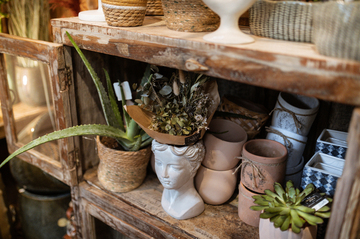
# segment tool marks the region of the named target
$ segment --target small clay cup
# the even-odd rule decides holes
[[[213,205],[219,205],[224,203],[228,201],[234,193],[236,188],[237,180],[237,173],[232,173],[236,170],[234,169],[222,171],[213,170],[205,167],[206,166],[201,165],[197,172],[197,174],[195,177],[195,185],[198,192],[204,201],[205,203]]]
[[[251,140],[244,144],[243,149],[242,156],[241,181],[244,185],[246,187],[254,192],[263,193],[265,189],[274,190],[274,183],[278,182],[282,184],[284,180],[286,168],[287,150],[285,146],[278,142],[272,140],[264,139],[255,139]]]
[[[205,157],[202,163],[204,166],[210,169],[223,171],[226,170],[230,170],[236,166],[240,160],[236,157],[240,157],[242,149],[243,144],[247,141],[247,134],[245,130],[239,125],[229,120],[223,119],[213,119],[209,126],[209,132],[206,133],[204,137],[204,143],[206,150]],[[214,132],[216,133],[209,133]]]
[[[238,214],[241,220],[245,223],[252,226],[257,227],[259,226],[260,217],[261,211],[255,211],[250,209],[251,206],[256,206],[258,205],[254,204],[254,199],[251,197],[257,195],[263,195],[251,191],[248,189],[240,182],[239,187],[238,208]]]

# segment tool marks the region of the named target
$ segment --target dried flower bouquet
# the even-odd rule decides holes
[[[159,69],[155,66],[149,66],[145,73],[142,84],[138,87],[138,91],[141,95],[141,100],[137,100],[138,106],[128,106],[127,110],[131,117],[153,138],[162,143],[178,145],[190,145],[202,138],[220,101],[216,81],[210,79],[206,76],[188,72],[179,71],[172,74],[170,78],[165,77],[159,73]]]

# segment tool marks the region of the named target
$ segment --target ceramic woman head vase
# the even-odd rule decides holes
[[[200,214],[204,209],[204,202],[197,192],[194,186],[194,177],[205,155],[205,149],[201,140],[196,145],[179,147],[160,143],[153,139],[152,150],[155,156],[155,171],[160,181],[164,188],[161,204],[165,211],[171,216],[177,219],[186,219],[194,217]]]

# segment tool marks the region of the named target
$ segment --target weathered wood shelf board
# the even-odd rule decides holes
[[[85,182],[80,184],[80,193],[90,204],[97,205],[101,205],[102,210],[121,219],[123,221],[135,223],[131,226],[137,227],[141,231],[152,232],[154,238],[211,238],[232,239],[236,238],[249,239],[253,239],[258,238],[258,228],[250,226],[242,222],[238,217],[237,198],[227,204],[217,206],[213,206],[205,204],[205,211],[195,218],[184,220],[177,220],[168,215],[161,206],[161,197],[163,188],[154,173],[149,173],[143,184],[138,188],[130,192],[124,193],[113,193],[102,188],[97,178],[96,168],[87,171],[84,176]],[[104,213],[99,213],[94,211],[92,214],[104,217]],[[100,218],[105,222],[109,221],[107,218]]]
[[[201,67],[204,74],[211,76],[268,88],[316,97],[320,99],[355,105],[360,105],[360,62],[353,61],[323,56],[317,53],[313,44],[277,40],[255,36],[255,43],[240,45],[225,45],[206,42],[201,38],[207,33],[191,33],[174,31],[167,29],[161,17],[146,17],[143,27],[109,27],[106,22],[90,22],[82,21],[76,18],[58,19],[52,20],[55,41],[71,46],[71,44],[64,32],[68,31],[80,47],[89,50],[178,69],[189,70],[194,70],[194,67]],[[243,31],[249,34],[249,28]]]

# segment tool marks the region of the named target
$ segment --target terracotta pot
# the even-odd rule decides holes
[[[271,126],[267,129],[268,133],[266,137],[266,139],[268,139],[276,141],[283,144],[286,148],[288,152],[287,164],[287,168],[292,168],[298,166],[301,161],[302,157],[307,141],[307,137],[292,132],[281,128]]]
[[[241,220],[245,223],[252,226],[257,227],[259,226],[259,223],[261,211],[255,211],[250,209],[250,207],[255,205],[252,196],[258,195],[262,195],[248,190],[240,181],[239,187],[238,208],[238,214]]]
[[[247,141],[247,133],[242,127],[235,123],[229,120],[221,119],[213,119],[209,126],[209,131],[214,132],[220,132],[217,134],[212,134],[207,132],[204,137],[204,143],[206,150],[205,158],[202,163],[205,167],[215,170],[229,170],[233,168],[237,165],[240,160],[238,158],[241,154],[243,144]]]
[[[285,231],[281,231],[280,228],[275,228],[275,227],[272,222],[271,223],[269,219],[260,219],[259,228],[259,235],[260,239],[275,239],[273,238],[280,239],[316,239],[317,231],[317,227],[313,226],[302,228],[299,234],[292,232],[291,228]]]
[[[128,192],[140,186],[146,177],[146,170],[151,154],[151,149],[150,147],[137,151],[124,151],[115,149],[110,145],[117,145],[115,139],[105,137],[101,137],[97,136],[96,140],[98,151],[98,155],[100,160],[98,168],[98,178],[103,187],[108,190],[114,192]]]
[[[205,167],[201,165],[195,177],[195,185],[198,192],[204,201],[204,202],[208,204],[217,205],[222,204],[228,201],[234,193],[236,188],[237,180],[237,173],[233,174],[235,169],[228,170],[222,171],[213,170]]]
[[[273,191],[275,182],[283,183],[284,181],[286,167],[287,151],[285,146],[278,142],[272,140],[264,139],[255,139],[251,140],[244,144],[243,148],[242,157],[241,181],[247,188],[253,191],[260,193],[264,193],[264,189],[269,189]]]
[[[313,122],[315,120],[319,107],[319,102],[316,98],[303,96],[294,94],[285,93],[281,92],[278,97],[278,100],[273,111],[272,122],[272,126],[278,127],[299,134],[303,136],[307,136],[309,132]]]
[[[110,26],[121,27],[130,27],[139,26],[143,25],[143,23],[147,6],[147,0],[102,0],[102,6],[107,24]]]

